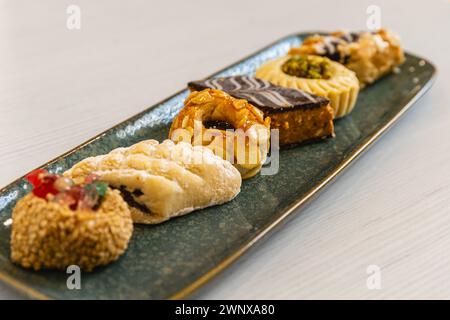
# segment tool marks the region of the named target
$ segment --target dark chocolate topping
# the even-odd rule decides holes
[[[264,80],[252,77],[244,76],[231,76],[233,77],[215,78],[203,81],[194,81],[187,84],[190,89],[199,91],[209,88],[221,90],[236,98],[247,100],[251,104],[268,112],[277,112],[288,111],[293,108],[313,108],[323,106],[330,102],[326,99],[301,90],[276,86]]]

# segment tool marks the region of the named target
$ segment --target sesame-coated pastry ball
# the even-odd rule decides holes
[[[30,193],[17,203],[12,216],[13,222],[11,240],[11,260],[26,268],[41,269],[63,269],[70,265],[77,265],[86,271],[90,271],[97,266],[105,265],[119,258],[127,248],[133,230],[133,226],[128,206],[121,197],[119,192],[108,188],[97,209],[90,209],[78,208],[74,210],[67,205],[45,199]]]

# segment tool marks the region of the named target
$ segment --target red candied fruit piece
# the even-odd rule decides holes
[[[90,183],[92,184],[85,185],[84,188],[84,195],[82,199],[81,199],[79,203],[79,207],[83,209],[92,209],[97,203],[99,199],[99,195],[96,188],[96,183]]]
[[[48,174],[48,171],[44,169],[36,169],[27,175],[25,178],[35,187],[41,184],[41,180],[40,176],[41,174],[44,175]]]
[[[90,184],[94,182],[99,180],[101,178],[98,175],[94,174],[90,174],[85,178],[84,183],[86,184]]]
[[[55,175],[49,174],[44,176],[44,177],[40,179],[40,184],[34,187],[33,190],[33,194],[38,197],[43,198],[45,199],[49,193],[50,194],[55,195],[59,193],[59,191],[54,187],[54,183],[57,178],[57,176]]]
[[[71,208],[69,209],[75,210],[77,209],[78,203],[85,195],[85,193],[84,188],[78,185],[75,185],[70,188],[70,189],[66,191],[67,194],[74,199],[74,203],[69,206]]]
[[[76,207],[76,202],[74,198],[65,192],[61,192],[53,198],[53,202],[54,201],[60,204],[69,206],[75,205]]]

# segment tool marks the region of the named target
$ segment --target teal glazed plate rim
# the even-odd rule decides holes
[[[226,268],[295,213],[341,173],[388,130],[433,84],[437,69],[427,60],[407,52],[405,63],[395,72],[386,76],[360,92],[356,106],[349,116],[335,121],[336,137],[317,143],[281,150],[278,173],[271,176],[257,176],[243,182],[241,193],[232,201],[223,205],[203,209],[158,225],[148,226],[137,225],[127,251],[118,261],[89,273],[81,273],[82,290],[69,290],[66,285],[68,276],[65,272],[51,271],[34,272],[14,265],[9,258],[10,227],[3,223],[10,218],[13,207],[20,198],[30,191],[28,183],[21,177],[0,190],[0,280],[28,296],[37,299],[180,299],[185,298]],[[106,153],[115,148],[130,145],[145,139],[164,140],[167,136],[171,121],[182,107],[189,90],[185,89],[113,127],[75,148],[41,166],[52,172],[61,173],[85,157]],[[253,75],[256,69],[265,61],[285,55],[291,47],[299,45],[306,36],[319,32],[306,32],[285,37],[224,69],[210,76]]]

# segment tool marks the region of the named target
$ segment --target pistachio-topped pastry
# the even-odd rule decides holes
[[[328,99],[333,109],[335,118],[342,117],[350,113],[355,105],[359,90],[359,83],[353,71],[348,69],[342,65],[325,57],[309,55],[293,55],[279,58],[268,62],[262,65],[256,72],[256,77],[266,80],[276,85],[284,87],[299,89]]]
[[[119,192],[110,189],[107,184],[94,175],[86,176],[82,183],[76,183],[71,179],[50,173],[45,170],[36,170],[26,177],[33,186],[32,192],[19,200],[12,213],[11,256],[12,261],[26,268],[41,269],[64,269],[71,265],[76,265],[88,272],[97,266],[105,265],[119,258],[126,250],[133,228],[130,212]]]

